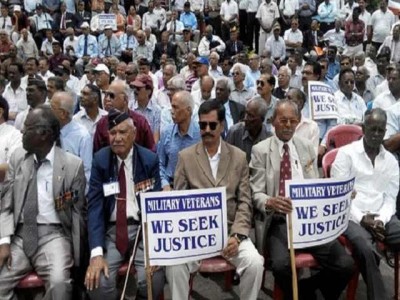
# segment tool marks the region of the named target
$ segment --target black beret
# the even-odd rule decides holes
[[[111,109],[108,114],[108,129],[110,130],[127,119],[129,118],[129,117],[128,113],[119,111],[120,110],[115,109]]]

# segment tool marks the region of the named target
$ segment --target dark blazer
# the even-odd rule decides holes
[[[234,41],[228,40],[226,43],[226,48],[224,53],[225,57],[231,57],[235,55],[236,55],[244,50],[244,46],[242,41],[238,40],[237,41],[237,50],[236,52],[235,46],[233,42]]]
[[[75,15],[71,13],[67,12],[66,13],[66,28],[76,28],[77,26],[77,21]],[[54,30],[59,30],[61,27],[61,13],[57,13],[54,18]]]
[[[78,12],[75,13],[75,17],[77,24],[76,23],[76,28],[80,28],[83,22],[88,22],[90,25],[91,17],[91,12],[85,10],[83,14],[83,16]]]
[[[167,54],[168,57],[173,59],[175,60],[176,59],[177,49],[177,45],[170,42],[167,43],[167,47],[166,50],[161,42],[158,42],[155,47],[155,49],[153,53],[153,60],[157,67],[161,66],[160,65],[160,61],[161,57],[163,54]]]
[[[94,156],[92,164],[92,168],[88,196],[88,220],[89,242],[89,248],[92,249],[99,246],[105,248],[105,235],[108,223],[116,202],[115,195],[104,197],[103,190],[103,184],[118,180],[118,176],[115,171],[115,167],[117,163],[117,159],[109,147],[105,147],[98,151]],[[159,170],[159,162],[157,154],[134,143],[135,150],[133,159],[134,161],[136,156],[136,164],[134,178],[136,198],[140,209],[140,201],[139,192],[156,191],[161,191],[161,182]],[[154,183],[144,189],[139,188],[138,184],[142,183],[149,179],[154,179]]]
[[[284,99],[286,95],[286,92],[280,87],[276,87],[278,88],[275,88],[272,94],[274,94],[272,95],[279,99]]]
[[[318,46],[319,47],[323,46],[322,42],[315,43],[315,39],[312,30],[310,30],[312,29],[308,30],[304,33],[303,42],[303,48],[307,49],[308,51],[313,50],[314,50],[314,46]],[[317,37],[320,38],[322,38],[323,34],[323,32],[319,30],[317,32]],[[319,40],[321,39],[317,39]]]
[[[231,112],[232,117],[233,119],[233,123],[235,124],[244,119],[245,111],[245,106],[241,104],[231,100],[229,100],[229,105]]]

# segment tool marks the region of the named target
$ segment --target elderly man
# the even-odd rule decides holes
[[[119,39],[114,33],[113,35],[113,30],[111,25],[108,25],[104,27],[104,38],[100,39],[98,43],[99,55],[100,58],[105,58],[113,56],[118,57],[122,56],[121,55],[121,44]]]
[[[71,95],[66,92],[56,92],[53,96],[50,102],[50,106],[60,123],[61,130],[60,131],[60,141],[62,149],[82,159],[84,165],[85,175],[88,182],[89,180],[92,163],[93,147],[92,139],[87,129],[73,119],[74,101]]]
[[[134,89],[136,103],[134,109],[134,111],[144,116],[148,122],[152,131],[155,143],[157,144],[159,140],[160,136],[161,108],[157,104],[152,102],[153,86],[152,78],[148,75],[143,74],[139,74],[136,78],[131,84]]]
[[[274,89],[273,94],[273,96],[279,99],[284,99],[289,89],[289,85],[291,77],[291,71],[289,67],[287,66],[282,66],[279,68],[278,75],[278,87]]]
[[[25,110],[28,106],[27,107],[26,91],[26,87],[22,83],[21,78],[23,74],[24,69],[22,64],[16,63],[11,63],[8,68],[8,76],[9,82],[6,86],[2,95],[7,101],[9,105],[9,120],[13,122],[16,118],[17,114]]]
[[[399,171],[398,162],[393,155],[386,150],[382,145],[386,129],[387,114],[382,109],[378,108],[367,112],[364,119],[363,128],[364,135],[363,139],[340,148],[331,170],[332,177],[343,178],[355,177],[354,188],[357,192],[351,203],[348,229],[343,233],[353,246],[353,252],[355,256],[363,278],[366,282],[368,299],[391,299],[387,293],[382,275],[379,268],[379,259],[373,241],[383,241],[391,247],[398,249],[400,245],[400,223],[396,215],[396,199],[399,189]]]
[[[139,30],[136,34],[136,38],[138,43],[136,47],[132,50],[132,57],[133,61],[135,61],[142,57],[146,58],[150,63],[153,59],[153,51],[152,46],[149,41],[146,40],[146,34],[143,30]]]
[[[222,69],[219,65],[220,55],[216,52],[212,52],[209,56],[209,60],[210,64],[208,72],[210,76],[214,78],[215,80],[223,76],[223,72]]]
[[[277,103],[277,99],[275,96],[271,95],[275,85],[275,77],[272,75],[267,73],[261,75],[259,81],[258,79],[256,83],[257,85],[257,92],[258,94],[267,105],[267,112],[265,116],[265,122],[267,126],[268,131],[272,130],[271,122],[271,118],[275,109],[276,103]]]
[[[205,101],[216,98],[215,97],[215,80],[210,76],[206,75],[201,79],[200,84],[200,90],[194,91],[193,90],[191,94],[196,105],[199,106]]]
[[[15,151],[10,160],[9,167],[6,177],[6,192],[2,199],[2,203],[0,215],[1,224],[0,233],[0,299],[15,299],[14,289],[22,278],[31,271],[35,271],[44,281],[46,289],[45,299],[72,299],[71,276],[71,269],[74,265],[79,268],[84,250],[82,245],[86,238],[86,202],[84,194],[86,181],[82,161],[73,155],[65,152],[55,144],[60,134],[60,126],[57,119],[49,107],[41,106],[32,110],[27,117],[24,125],[23,138],[23,147]]]
[[[172,96],[171,113],[174,124],[168,124],[166,128],[161,134],[160,143],[159,143],[157,152],[160,160],[160,173],[162,189],[165,191],[171,190],[173,184],[176,165],[178,161],[178,153],[182,150],[200,141],[200,131],[198,123],[191,119],[195,105],[192,97],[188,91],[179,91]]]
[[[84,22],[81,26],[82,32],[83,33],[79,38],[77,46],[77,50],[75,54],[78,59],[75,65],[76,70],[79,75],[83,74],[83,70],[85,65],[89,63],[89,60],[97,57],[99,53],[97,40],[95,36],[90,34],[90,30],[88,22]]]
[[[364,101],[367,105],[372,105],[372,102],[374,98],[373,93],[373,91],[370,86],[368,79],[370,78],[368,69],[364,66],[359,66],[361,67],[357,67],[355,74],[355,91],[358,95],[362,97]]]
[[[202,141],[180,152],[174,178],[174,189],[179,190],[219,187],[226,187],[226,198],[228,210],[228,231],[230,236],[227,246],[222,250],[222,255],[232,263],[236,268],[237,273],[241,276],[240,285],[240,299],[256,300],[261,283],[263,266],[263,260],[248,237],[251,226],[252,210],[248,177],[248,168],[245,153],[223,141],[220,136],[225,131],[225,110],[223,105],[215,100],[203,102],[199,109],[199,122]],[[189,281],[190,273],[196,271],[199,266],[199,261],[182,265],[170,266],[166,268],[166,275],[171,288],[171,295],[173,299],[181,300],[189,298]],[[235,174],[234,177],[228,174]]]
[[[225,43],[223,41],[219,36],[215,35],[213,35],[213,27],[210,25],[208,25],[205,30],[205,33],[202,39],[200,40],[198,48],[198,52],[200,56],[208,56],[212,53],[211,52],[215,51],[221,54],[225,51],[226,47]]]
[[[290,101],[282,100],[277,103],[272,121],[275,128],[275,136],[261,142],[253,147],[250,165],[250,180],[253,196],[253,204],[256,210],[256,233],[257,245],[261,245],[259,240],[264,238],[275,281],[282,289],[285,299],[290,299],[292,294],[291,273],[287,233],[286,215],[292,212],[292,206],[291,199],[285,195],[285,179],[294,179],[318,178],[317,160],[314,148],[310,142],[294,136],[295,130],[299,121],[300,112],[296,104]],[[353,260],[336,239],[335,240],[323,245],[304,249],[316,259],[321,267],[320,271],[308,279],[299,281],[300,299],[316,299],[315,290],[319,288],[325,299],[338,299],[345,287],[353,272]]]
[[[89,237],[90,257],[90,264],[86,273],[85,285],[89,291],[90,299],[105,299],[116,300],[118,296],[116,285],[118,269],[130,257],[135,239],[139,238],[140,210],[140,193],[150,191],[157,191],[161,190],[158,158],[156,154],[134,143],[137,130],[131,117],[127,112],[122,112],[112,109],[108,116],[109,147],[105,147],[95,154],[90,182],[88,197],[88,228],[91,233]],[[143,239],[140,239],[134,260],[138,281],[138,289],[136,298],[141,300],[148,299],[146,283],[146,274],[144,266]],[[153,274],[153,299],[157,299],[163,290],[164,284],[164,271],[160,269]],[[117,189],[106,190],[103,186],[113,184]]]
[[[265,102],[259,97],[255,97],[246,102],[246,107],[245,114],[243,122],[240,122],[232,126],[229,130],[226,138],[226,142],[237,147],[245,152],[247,161],[250,162],[251,154],[252,147],[259,142],[271,136],[271,132],[267,131],[266,125],[264,122],[265,118],[268,108]]]
[[[254,89],[252,88],[247,88],[244,83],[248,67],[245,65],[241,63],[237,63],[233,65],[232,69],[233,81],[233,85],[232,90],[230,95],[230,99],[234,101],[243,105],[246,105],[247,101],[251,99],[256,93]]]
[[[389,47],[390,49],[391,56],[390,57],[390,61],[395,63],[399,63],[400,61],[400,23],[396,23],[392,28],[392,35],[387,36],[378,51],[378,54],[384,46],[385,47]]]
[[[128,96],[128,87],[125,82],[118,81],[112,83],[107,91],[105,98],[105,102],[109,102],[112,107],[121,111],[128,113],[133,120],[134,124],[137,129],[137,132],[135,136],[135,142],[151,150],[155,151],[155,147],[154,138],[149,125],[145,117],[129,109],[128,106],[129,101]],[[109,145],[108,126],[108,120],[106,116],[98,122],[94,138],[94,144],[93,148],[95,152],[104,147]]]
[[[183,91],[186,89],[185,81],[181,75],[177,75],[168,80],[167,85],[167,91],[169,98],[170,102],[172,99],[176,92]],[[171,112],[172,108],[170,107],[163,107],[161,111],[161,122],[160,127],[161,133],[166,127],[166,126],[173,123],[172,114]]]

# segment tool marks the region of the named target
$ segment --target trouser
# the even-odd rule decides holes
[[[310,27],[312,21],[312,17],[310,16],[307,17],[303,16],[299,16],[299,29],[304,33],[311,28]]]
[[[359,268],[367,287],[367,300],[385,300],[390,299],[385,288],[383,278],[380,272],[379,267],[380,256],[376,249],[372,235],[366,229],[352,221],[350,221],[347,229],[344,234],[353,246],[353,254],[355,257]],[[385,244],[394,248],[399,249],[400,243],[400,222],[396,216],[393,216],[389,222],[385,225],[386,235]]]
[[[250,239],[248,238],[240,243],[238,255],[229,260],[236,268],[236,272],[240,275],[240,299],[245,300],[256,300],[261,284],[263,272],[263,257],[258,253]],[[174,300],[187,300],[189,296],[189,283],[190,273],[197,271],[200,265],[200,262],[191,262],[191,263],[172,266],[166,266],[166,274],[171,292],[171,298]]]
[[[240,9],[239,12],[239,39],[244,42],[246,41],[247,37],[247,26],[246,28],[247,22],[247,11],[244,9]]]
[[[249,48],[251,50],[255,49],[257,53],[259,49],[258,47],[259,43],[260,27],[258,19],[256,19],[256,12],[248,12],[247,15],[247,31],[246,33],[247,37],[244,41]],[[253,49],[253,42],[255,42],[255,46]]]
[[[311,247],[303,250],[304,252],[309,253],[317,260],[320,267],[317,273],[308,278],[299,281],[299,299],[309,300],[315,298],[315,292],[318,288],[326,300],[335,300],[339,299],[340,295],[345,288],[354,270],[354,262],[350,255],[347,254],[343,246],[336,240],[320,246]],[[286,217],[279,215],[275,215],[270,226],[267,237],[267,250],[275,280],[283,291],[285,300],[292,299],[292,277],[288,245]]]
[[[354,58],[354,57],[358,52],[363,51],[363,45],[361,42],[359,45],[353,46],[348,46],[347,44],[343,53],[343,55],[349,56],[350,58]]]
[[[382,44],[382,43],[372,41],[371,44],[375,47],[376,51],[378,51]]]
[[[22,278],[29,272],[34,271],[39,275],[44,282],[46,292],[44,298],[46,300],[72,300],[72,287],[70,275],[70,270],[73,265],[72,248],[71,241],[65,237],[61,226],[47,225],[39,225],[38,232],[38,247],[36,253],[30,258],[26,256],[23,247],[23,241],[20,234],[22,227],[18,228],[16,235],[12,238],[11,247],[11,270],[4,266],[0,272],[0,299],[5,300],[15,299],[14,289]]]
[[[215,14],[214,12],[209,12],[209,16],[208,20],[209,26],[210,24],[213,28],[213,34],[221,37],[222,36],[221,25],[221,19],[219,14]]]
[[[260,30],[259,41],[259,47],[258,54],[259,52],[260,56],[265,48],[265,44],[269,36],[271,36],[271,33],[268,33],[263,30]]]
[[[106,235],[106,251],[104,255],[109,267],[109,277],[106,279],[103,272],[101,275],[99,288],[89,292],[90,299],[101,300],[116,300],[118,296],[118,292],[116,288],[118,270],[123,263],[129,260],[137,233],[138,225],[128,225],[128,237],[131,242],[126,255],[122,256],[116,247],[116,225],[112,225],[108,227]],[[143,300],[147,299],[147,289],[143,247],[143,239],[141,239],[139,243],[134,261],[134,265],[137,273],[137,283],[138,289],[136,297],[137,300]],[[153,299],[158,299],[163,291],[165,281],[164,270],[161,268],[153,274],[152,281],[153,282],[152,287]]]

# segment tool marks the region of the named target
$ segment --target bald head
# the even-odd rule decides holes
[[[201,87],[200,85],[202,98],[204,100],[208,100],[211,98],[211,94],[214,87],[214,79],[210,76],[206,75],[208,76],[204,76],[201,80]]]
[[[55,92],[50,102],[51,108],[59,121],[62,127],[69,123],[72,119],[72,115],[73,117],[75,103],[73,98],[71,94],[67,92]]]

